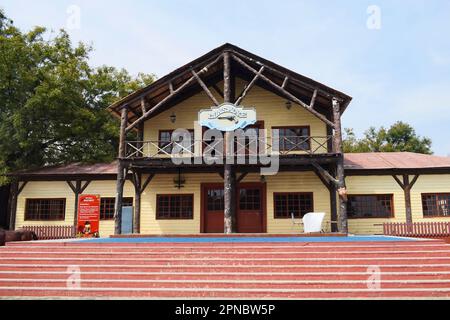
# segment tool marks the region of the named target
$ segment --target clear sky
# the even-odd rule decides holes
[[[227,41],[350,95],[355,98],[344,117],[344,126],[354,128],[359,136],[370,126],[388,126],[398,120],[406,121],[415,127],[419,135],[431,137],[436,155],[450,155],[450,0],[303,0],[230,0],[226,1],[202,0],[135,0],[123,1],[107,0],[38,0],[2,0],[0,5],[19,27],[26,30],[38,24],[56,30],[69,27],[69,32],[75,40],[92,43],[95,49],[91,60],[93,65],[105,64],[125,68],[135,75],[139,72],[154,73],[160,77]]]

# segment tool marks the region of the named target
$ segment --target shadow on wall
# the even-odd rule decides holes
[[[0,228],[7,229],[9,228],[9,219],[8,206],[10,190],[10,187],[11,186],[8,185],[0,187]]]

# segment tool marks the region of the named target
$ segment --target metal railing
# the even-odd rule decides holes
[[[277,154],[281,156],[304,154],[321,154],[330,152],[328,146],[333,136],[300,136],[290,137],[284,136],[275,141],[264,137],[241,139],[235,139],[234,148],[234,155],[262,155]],[[201,156],[205,153],[210,154],[213,149],[215,152],[215,157],[224,157],[225,144],[224,139],[217,139],[212,141],[200,140],[192,140],[188,142],[166,141],[128,141],[126,145],[126,159],[152,158],[179,157],[192,157]]]

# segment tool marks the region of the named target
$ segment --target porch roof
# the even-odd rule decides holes
[[[345,154],[345,170],[349,175],[362,174],[360,175],[389,174],[404,172],[419,173],[450,173],[450,157],[444,157],[405,152],[396,152],[392,153],[361,153]],[[8,176],[23,178],[37,178],[41,179],[50,178],[91,177],[92,179],[113,178],[117,175],[117,161],[110,163],[105,163],[89,164],[75,163],[66,165],[45,167],[39,169],[18,171],[10,174]]]

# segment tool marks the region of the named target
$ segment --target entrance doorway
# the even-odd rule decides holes
[[[261,183],[243,183],[238,186],[236,198],[237,202],[236,209],[237,233],[266,233],[266,191],[265,184]],[[223,184],[209,184],[207,185],[202,185],[201,233],[224,233],[224,189]]]

